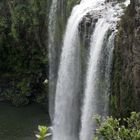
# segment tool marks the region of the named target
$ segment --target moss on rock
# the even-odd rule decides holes
[[[135,29],[137,28],[136,23],[136,17],[137,13],[135,9],[134,0],[128,7],[126,11],[125,10],[125,15],[123,16],[120,24],[118,29],[118,33],[116,36],[115,44],[114,57],[113,64],[112,83],[112,93],[110,97],[110,112],[113,116],[120,117],[128,116],[131,111],[140,111],[138,108],[136,90],[135,83],[136,79],[134,77],[134,68],[136,64],[135,53],[134,55],[133,49],[135,42],[136,37],[135,34]]]

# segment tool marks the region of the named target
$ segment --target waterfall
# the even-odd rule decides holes
[[[96,127],[96,123],[93,119],[93,116],[98,114],[102,116],[107,116],[108,114],[108,103],[109,97],[108,99],[110,88],[110,72],[111,68],[113,51],[114,45],[114,38],[117,30],[116,29],[117,22],[119,21],[121,14],[122,16],[122,10],[117,3],[113,8],[111,4],[106,4],[105,6],[105,10],[103,13],[101,18],[99,18],[94,31],[91,39],[90,50],[90,54],[88,67],[86,79],[86,85],[84,95],[85,95],[84,100],[82,111],[81,123],[80,140],[92,140],[95,134]]]
[[[55,33],[56,23],[56,19],[57,3],[58,1],[57,0],[53,0],[52,2],[50,11],[49,16],[49,25],[48,29],[49,37],[48,41],[49,61],[49,113],[52,121],[53,119],[54,110],[55,94],[56,84],[57,78],[56,80],[57,74],[56,61],[57,57],[56,55],[57,51],[56,53],[55,38]]]
[[[80,113],[80,99],[81,97],[80,92],[81,80],[81,76],[80,47],[79,41],[78,26],[83,17],[84,16],[94,8],[96,8],[96,6],[97,2],[95,0],[95,3],[90,1],[85,0],[80,3],[80,5],[75,6],[69,19],[68,22],[64,38],[61,60],[58,74],[58,78],[56,91],[55,108],[55,114],[53,130],[53,140],[78,140],[79,138],[79,133]]]
[[[82,126],[80,134],[80,140],[92,140],[93,138],[96,127],[96,125],[93,119],[94,115],[98,114],[102,116],[106,116],[108,112],[108,99],[110,84],[110,71],[112,59],[113,45],[114,47],[113,41],[114,43],[114,31],[108,38],[108,33],[110,30],[110,24],[109,24],[104,20],[106,19],[99,19],[99,20],[96,25],[95,30],[92,37],[91,44],[89,61],[87,73],[86,83],[85,94],[83,110],[82,114],[82,123],[81,121]]]
[[[92,140],[96,126],[92,118],[94,114],[98,114],[106,116],[108,111],[108,99],[110,84],[110,72],[112,60],[112,55],[114,43],[114,39],[116,32],[116,26],[122,14],[122,10],[118,4],[114,3],[106,3],[105,0],[82,0],[80,4],[75,6],[68,21],[63,41],[62,53],[59,67],[57,83],[56,87],[55,106],[55,110],[53,126],[53,140]],[[78,27],[83,18],[90,13],[98,19],[91,37],[88,65],[85,83],[84,98],[81,94],[81,90],[82,82],[81,67],[81,51]],[[81,111],[81,99],[83,99],[83,106]],[[78,135],[80,130],[80,136]]]
[[[89,65],[87,75],[87,79],[86,84],[84,104],[82,120],[81,139],[82,140],[92,140],[93,138],[94,129],[92,128],[95,128],[93,121],[93,116],[95,113],[96,111],[96,114],[100,114],[104,112],[104,102],[101,95],[100,94],[99,84],[102,84],[100,80],[100,77],[98,73],[100,72],[99,67],[100,63],[100,58],[104,41],[105,38],[109,29],[110,25],[103,20],[105,19],[100,19],[97,23],[92,39],[91,44],[90,57],[89,61]]]

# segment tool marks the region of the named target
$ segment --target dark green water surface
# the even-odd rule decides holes
[[[33,131],[37,131],[37,127],[40,123],[40,125],[45,125],[49,123],[48,116],[44,109],[42,109],[39,105],[33,104],[26,107],[18,108],[12,106],[8,103],[6,103],[0,102],[0,140],[36,140],[35,136],[34,135],[35,132]]]

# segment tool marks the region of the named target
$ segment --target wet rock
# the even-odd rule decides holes
[[[89,44],[91,36],[95,27],[96,23],[97,22],[99,17],[100,17],[101,13],[100,15],[100,11],[96,11],[96,12],[87,13],[87,15],[85,15],[79,25],[79,33],[81,41],[84,47],[85,46],[87,49],[89,46]]]
[[[124,16],[123,15],[122,20],[118,29],[119,31],[116,37],[114,55],[113,69],[112,78],[112,99],[115,103],[111,105],[112,109],[112,113],[114,109],[114,115],[118,117],[126,116],[132,111],[140,111],[140,9],[139,0],[131,0],[131,4],[130,5],[127,9]]]

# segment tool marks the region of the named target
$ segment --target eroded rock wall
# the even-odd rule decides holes
[[[111,112],[109,112],[115,116],[120,117],[122,117],[128,115],[132,111],[140,111],[140,1],[138,0],[131,0],[131,3],[127,9],[124,16],[122,18],[121,22],[119,26],[119,31],[116,37],[114,55],[113,65],[112,82],[112,94],[110,98],[110,106]]]

